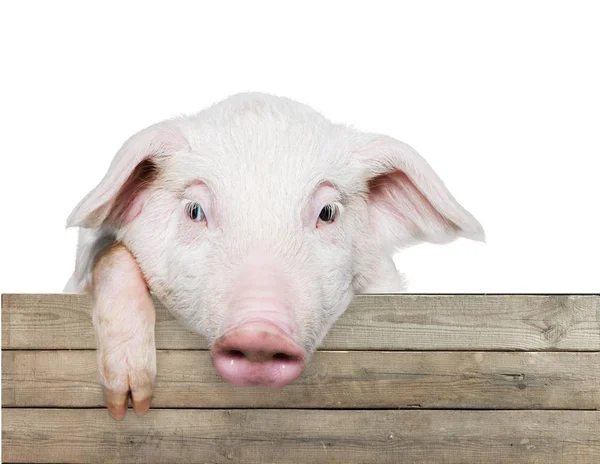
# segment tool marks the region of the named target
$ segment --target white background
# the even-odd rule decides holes
[[[162,2],[54,2],[3,2],[0,13],[0,157],[0,292],[60,292],[73,269],[76,233],[63,227],[72,208],[103,176],[114,154],[126,138],[145,126],[183,112],[195,112],[231,94],[251,90],[280,94],[305,102],[337,122],[345,122],[365,130],[387,133],[412,145],[430,162],[458,200],[482,222],[487,234],[487,245],[461,240],[446,246],[420,245],[397,256],[397,265],[409,275],[411,292],[600,292],[599,176],[600,126],[600,16],[594,2],[441,2],[361,2],[357,7],[348,2]]]

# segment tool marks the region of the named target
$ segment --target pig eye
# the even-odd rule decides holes
[[[196,222],[200,222],[205,220],[205,216],[204,212],[199,203],[191,202],[186,205],[186,212],[189,218]]]
[[[324,207],[323,207],[319,215],[319,222],[325,223],[327,224],[331,223],[335,220],[338,210],[336,205],[332,204],[328,204]]]

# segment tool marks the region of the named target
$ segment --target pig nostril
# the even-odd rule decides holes
[[[266,361],[268,358],[274,361],[285,362],[294,362],[298,360],[297,357],[282,352],[278,352],[270,356],[266,353],[257,353],[257,358]],[[225,350],[223,353],[227,359],[233,360],[254,359],[255,357],[247,354],[240,350],[232,349],[230,350]]]
[[[279,352],[273,355],[272,359],[276,361],[296,361],[296,358],[285,353]]]
[[[229,350],[224,353],[226,354],[228,358],[233,359],[242,359],[246,357],[244,353],[242,351],[238,350]]]

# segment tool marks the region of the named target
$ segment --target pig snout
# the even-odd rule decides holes
[[[250,322],[239,326],[229,331],[214,342],[212,349],[212,355],[213,363],[217,371],[222,378],[236,385],[278,388],[291,383],[299,377],[304,370],[305,360],[305,351],[282,330],[272,323],[266,322]]]
[[[226,295],[228,310],[225,315],[219,336],[214,342],[211,349],[213,363],[219,375],[225,380],[236,385],[277,388],[290,384],[300,376],[304,369],[307,356],[305,350],[299,343],[299,327],[294,308],[297,304],[297,298],[291,282],[290,275],[281,268],[281,264],[266,251],[249,253],[240,269],[230,283],[231,287]]]

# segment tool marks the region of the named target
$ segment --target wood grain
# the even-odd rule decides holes
[[[322,344],[322,349],[335,350],[461,350],[600,351],[600,295],[358,295],[348,310],[335,325]],[[83,295],[29,295],[3,294],[2,299],[2,345],[4,349],[94,349],[95,343],[91,322],[89,298]],[[164,349],[196,349],[207,348],[205,340],[179,326],[162,305],[157,304],[157,347]]]
[[[187,463],[196,462],[219,463],[345,463],[455,463],[474,462],[497,463],[596,463],[600,461],[600,412],[546,411],[385,411],[260,410],[152,410],[144,417],[129,415],[121,422],[111,421],[104,410],[7,409],[3,412],[3,462]]]
[[[318,352],[300,379],[284,389],[268,390],[236,387],[220,380],[212,366],[209,353],[205,351],[158,351],[158,374],[154,390],[153,407],[175,408],[412,408],[545,409],[600,409],[600,353],[488,352]],[[101,407],[104,403],[97,377],[95,351],[9,351],[2,353],[2,403],[4,407]]]

